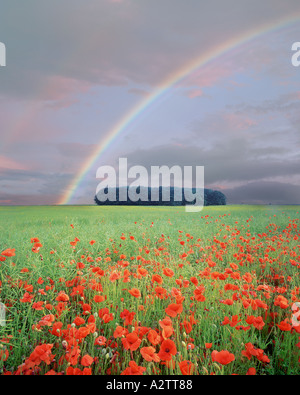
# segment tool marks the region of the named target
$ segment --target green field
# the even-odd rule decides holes
[[[300,374],[299,347],[300,326],[295,325],[297,304],[300,300],[300,253],[299,206],[231,206],[205,207],[201,213],[186,213],[183,208],[82,206],[42,207],[0,207],[0,254],[2,258],[0,270],[0,301],[6,305],[6,324],[0,327],[0,371],[4,374],[129,374],[136,372],[147,374],[249,374],[255,372],[259,374]]]

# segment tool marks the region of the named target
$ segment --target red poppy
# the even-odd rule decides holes
[[[138,349],[141,343],[141,339],[138,336],[136,332],[134,332],[127,334],[128,335],[124,338],[122,338],[122,343],[125,349],[127,350],[134,351]]]
[[[150,343],[155,346],[156,345],[160,343],[161,341],[161,337],[155,330],[151,330],[149,331],[147,336]]]
[[[160,350],[158,354],[159,358],[163,361],[169,361],[171,360],[173,355],[176,355],[177,351],[177,349],[175,343],[171,340],[164,340],[161,345],[161,346]]]
[[[172,317],[177,317],[175,316],[180,315],[183,310],[183,308],[182,304],[170,304],[165,310],[166,314],[167,314]]]
[[[230,363],[235,360],[235,358],[234,354],[231,353],[226,350],[223,350],[219,352],[217,351],[213,351],[211,357],[212,355],[212,360],[221,364],[222,365],[226,365]]]
[[[135,361],[130,361],[129,363],[129,367],[128,367],[120,374],[123,375],[142,375],[146,370],[146,368],[144,367],[138,366]]]
[[[183,375],[189,375],[193,374],[194,368],[195,367],[194,364],[189,361],[183,361],[179,363],[179,367]]]
[[[159,362],[160,360],[159,356],[155,353],[155,348],[150,346],[151,347],[144,347],[140,349],[141,354],[146,361],[151,362],[151,361],[155,362]]]
[[[94,363],[94,358],[93,358],[89,355],[87,354],[83,356],[81,360],[81,365],[87,367],[91,365],[92,365],[93,361]]]
[[[141,297],[141,293],[140,292],[137,288],[133,288],[133,289],[127,291],[131,294],[131,295],[137,298],[140,298]]]
[[[3,251],[0,255],[7,257],[11,257],[15,256],[15,249],[7,249]]]

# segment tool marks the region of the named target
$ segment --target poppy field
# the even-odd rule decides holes
[[[295,206],[229,206],[207,207],[200,213],[186,213],[183,208],[66,206],[62,207],[0,207],[0,298],[2,313],[0,324],[0,375],[276,375],[296,375],[300,373],[300,237],[299,208]]]

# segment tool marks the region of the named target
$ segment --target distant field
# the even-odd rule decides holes
[[[300,251],[299,206],[229,206],[207,207],[200,213],[186,213],[182,207],[122,207],[66,206],[62,207],[0,207],[0,300],[6,307],[6,324],[0,327],[0,373],[5,374],[152,374],[300,374],[299,349],[300,327],[297,323],[297,308],[300,301]]]

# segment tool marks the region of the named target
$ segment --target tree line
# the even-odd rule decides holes
[[[143,199],[136,200],[130,199],[129,186],[125,187],[116,187],[113,195],[112,196],[107,188],[99,191],[95,197],[94,200],[97,205],[110,205],[141,206],[185,206],[193,203],[189,197],[188,201],[184,195],[188,194],[186,190],[173,187],[161,187],[157,188],[145,187],[138,187],[135,192],[143,197]],[[204,206],[226,205],[226,196],[220,191],[208,189],[204,189]],[[188,192],[195,194],[198,191],[195,189],[190,189]],[[125,195],[127,197],[125,201],[119,198]],[[166,201],[164,197],[169,194],[169,199]],[[177,196],[181,196],[180,200]]]

